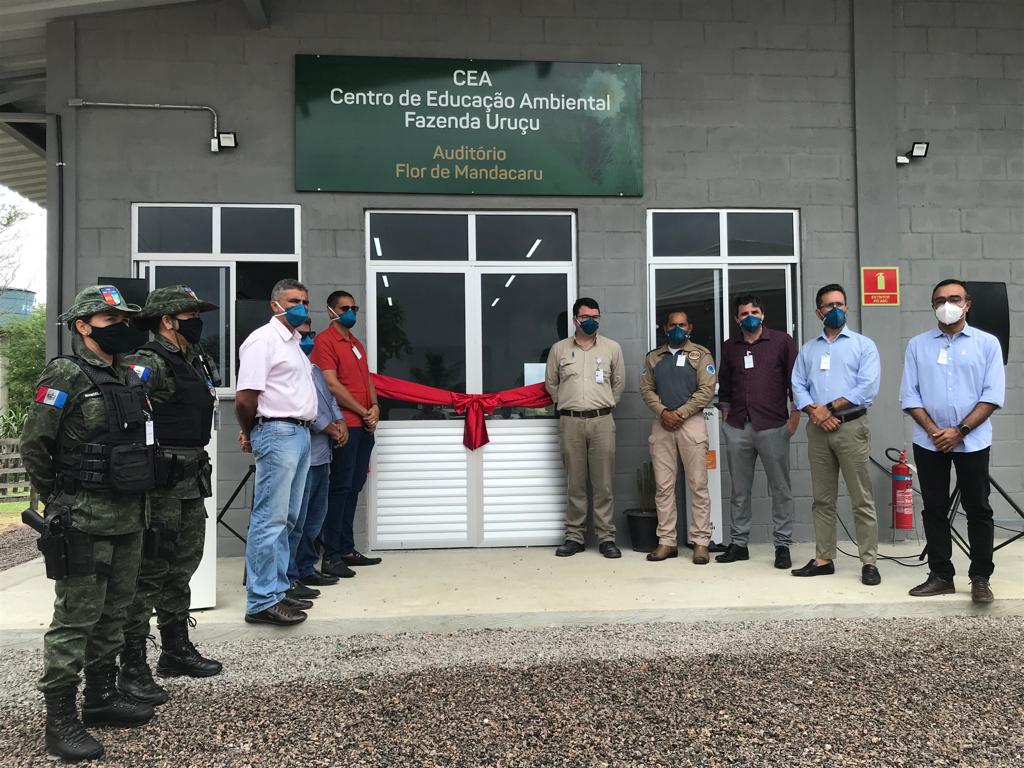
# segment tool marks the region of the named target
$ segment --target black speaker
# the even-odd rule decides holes
[[[135,304],[141,307],[145,304],[149,291],[148,280],[143,278],[111,277],[99,277],[97,285],[113,285],[118,289],[127,303]]]
[[[1006,284],[1002,282],[991,282],[969,281],[967,285],[971,300],[971,307],[968,314],[968,321],[970,325],[992,334],[998,338],[1002,349],[1004,365],[1007,365],[1010,334],[1010,319]]]

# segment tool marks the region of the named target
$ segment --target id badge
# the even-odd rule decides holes
[[[754,362],[753,355],[748,353],[744,357],[744,369],[750,369],[754,368]]]
[[[357,360],[361,360],[362,356],[358,348],[354,345],[352,345],[352,349],[353,353]]]
[[[687,364],[687,359],[683,353],[676,354],[676,367],[683,367]]]
[[[150,420],[145,421],[145,443],[147,446],[154,445],[155,441],[154,423]]]
[[[942,365],[948,365],[948,348],[942,348],[939,352],[937,359],[937,364]]]
[[[822,355],[820,362],[820,370],[826,371],[830,370],[830,365],[831,361],[829,355]]]
[[[602,369],[599,368],[595,370],[595,384],[604,384],[604,373]]]

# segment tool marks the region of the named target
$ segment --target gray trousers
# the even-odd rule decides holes
[[[787,426],[757,431],[748,421],[741,430],[722,422],[731,481],[731,542],[739,546],[747,546],[751,527],[751,496],[756,458],[760,458],[767,477],[771,497],[775,545],[787,547],[791,545],[794,508],[790,478],[790,434]]]

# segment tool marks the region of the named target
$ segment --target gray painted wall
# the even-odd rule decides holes
[[[936,280],[949,276],[1010,282],[1011,304],[1024,307],[1024,142],[1024,4],[1017,2],[858,2],[858,57],[853,57],[851,0],[484,0],[323,0],[269,1],[270,29],[253,30],[235,0],[56,21],[51,27],[51,75],[50,106],[68,115],[70,227],[64,299],[102,274],[128,274],[132,202],[266,202],[302,204],[304,277],[319,305],[341,275],[356,297],[364,294],[363,209],[375,207],[495,207],[576,209],[579,223],[579,291],[602,302],[605,332],[622,343],[629,367],[627,392],[618,411],[617,509],[634,503],[633,469],[647,458],[648,413],[637,396],[638,367],[647,348],[645,245],[645,209],[652,207],[796,207],[802,214],[804,337],[818,327],[809,307],[816,287],[837,280],[856,292],[861,238],[867,261],[901,265],[905,306],[862,321],[888,361],[901,360],[904,340],[932,324],[927,295]],[[299,53],[638,62],[643,65],[645,192],[641,199],[531,198],[297,194],[293,190],[292,56]],[[91,100],[206,103],[218,108],[224,128],[240,132],[241,150],[214,156],[207,150],[208,124],[204,115],[61,109],[71,94]],[[996,416],[995,476],[1010,490],[1024,491],[1015,441],[1023,435],[1020,336],[1012,348],[1007,407]],[[802,429],[792,447],[799,540],[810,540],[810,484]],[[220,498],[225,498],[248,463],[234,448],[233,415],[226,411],[220,449]],[[909,419],[874,418],[874,455],[910,436]],[[913,139],[932,141],[928,160],[897,171],[888,165]],[[766,483],[757,476],[754,541],[770,539]],[[895,415],[899,371],[889,364],[878,411]],[[883,543],[888,537],[888,485],[880,474],[878,499]],[[230,519],[244,526],[247,493]],[[893,233],[886,241],[869,236],[875,223]],[[855,60],[862,103],[853,104]],[[861,328],[860,311],[853,309],[851,326]],[[225,539],[222,552],[238,551]]]

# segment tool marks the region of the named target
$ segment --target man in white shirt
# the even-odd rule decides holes
[[[300,511],[309,462],[310,437],[309,425],[317,416],[317,402],[310,362],[300,346],[300,335],[295,329],[308,319],[308,290],[295,279],[283,279],[273,287],[270,305],[273,318],[251,334],[240,347],[235,407],[240,429],[239,442],[243,451],[253,453],[256,460],[254,497],[246,548],[247,622],[289,626],[305,621],[311,602],[286,597],[290,585],[287,574],[290,559],[289,536]]]

